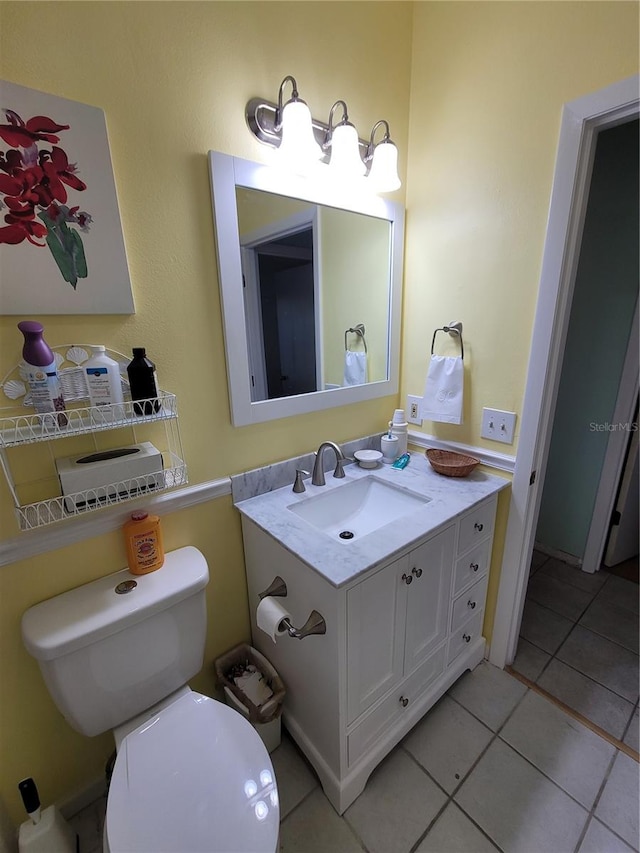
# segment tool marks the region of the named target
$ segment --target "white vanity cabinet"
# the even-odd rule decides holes
[[[497,499],[494,494],[392,557],[373,566],[342,586],[335,586],[243,514],[242,520],[254,646],[273,662],[287,688],[283,714],[288,729],[317,771],[326,795],[341,814],[362,791],[372,770],[443,694],[464,671],[477,665],[485,655],[482,628]],[[288,596],[278,599],[299,628],[314,608],[326,619],[327,633],[299,640],[283,636],[275,643],[256,626],[255,613],[260,593],[267,589],[277,574],[286,582]]]
[[[379,699],[418,668],[446,638],[455,528],[451,526],[391,564],[370,574],[346,591],[347,691],[348,724],[352,723]],[[398,705],[406,707],[407,696],[398,698]]]

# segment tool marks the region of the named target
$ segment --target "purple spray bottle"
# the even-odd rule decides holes
[[[23,334],[25,339],[22,353],[26,368],[26,376],[31,394],[31,401],[37,413],[64,412],[65,406],[54,354],[43,337],[43,325],[36,321],[23,321],[17,324],[19,329]],[[58,414],[57,419],[58,426],[66,426],[68,421],[66,415]]]

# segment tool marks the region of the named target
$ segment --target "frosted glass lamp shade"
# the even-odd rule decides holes
[[[339,124],[333,131],[331,138],[331,148],[330,167],[334,175],[338,173],[344,177],[365,175],[366,167],[360,155],[357,129],[350,123]]]
[[[380,192],[389,192],[398,189],[401,185],[397,167],[398,159],[398,150],[394,143],[390,141],[382,141],[375,147],[368,179],[375,191]]]
[[[309,165],[323,157],[321,146],[314,139],[311,114],[306,102],[299,100],[290,100],[284,107],[282,113],[282,137],[278,152],[278,157],[281,161],[299,167]]]

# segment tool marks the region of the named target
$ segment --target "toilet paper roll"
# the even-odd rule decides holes
[[[287,628],[281,625],[283,618],[291,619],[290,615],[275,597],[267,596],[260,601],[257,608],[256,615],[257,626],[271,638],[275,644],[277,637],[287,633]]]

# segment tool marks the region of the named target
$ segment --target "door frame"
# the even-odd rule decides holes
[[[314,303],[315,327],[315,358],[316,386],[318,390],[323,390],[323,350],[321,333],[322,329],[322,309],[320,289],[321,269],[319,224],[317,205],[275,222],[269,223],[242,236],[240,242],[244,290],[244,301],[248,346],[249,366],[251,374],[250,393],[252,402],[268,400],[267,389],[259,278],[257,266],[257,250],[261,244],[267,243],[296,234],[303,230],[311,229],[313,246]]]
[[[638,117],[640,74],[626,79],[564,105],[550,205],[521,421],[521,429],[512,484],[509,512],[489,660],[500,668],[510,664],[515,656],[549,448],[563,356],[593,166],[597,136],[600,131]]]
[[[598,570],[602,562],[612,515],[615,505],[629,440],[629,433],[623,429],[613,428],[609,433],[602,471],[597,493],[582,566],[583,571],[593,573]],[[638,317],[638,302],[636,302],[634,317],[617,397],[611,423],[614,427],[620,424],[631,424],[638,399],[639,364],[638,359],[639,352],[638,339],[639,330]]]

